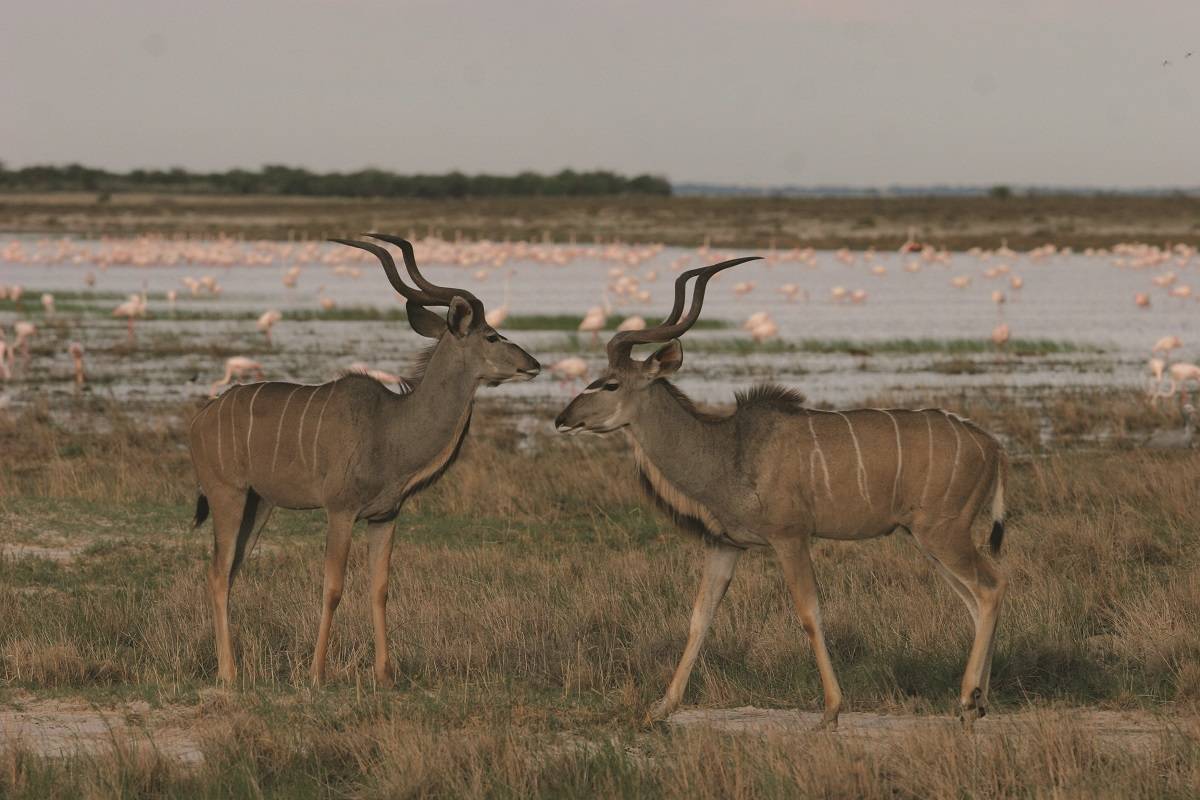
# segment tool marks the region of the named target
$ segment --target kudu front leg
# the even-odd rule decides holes
[[[388,651],[386,616],[390,562],[394,538],[395,522],[369,523],[367,529],[370,571],[370,595],[375,651],[374,673],[378,684],[391,687],[394,682],[394,674]]]
[[[323,600],[322,613],[311,672],[311,678],[314,685],[323,684],[325,677],[325,664],[333,615],[341,599],[354,519],[352,514],[330,512],[329,516],[324,567]]]
[[[680,704],[694,665],[712,622],[716,610],[725,594],[731,580],[742,549],[720,544],[708,546],[698,594],[692,612],[687,643],[683,654],[664,696],[649,709],[643,723],[647,725],[666,719]]]
[[[825,706],[822,720],[816,728],[836,731],[842,699],[842,695],[824,637],[819,606],[817,585],[811,559],[809,538],[805,536],[800,538],[771,541],[778,557],[801,623],[810,640],[822,682]]]

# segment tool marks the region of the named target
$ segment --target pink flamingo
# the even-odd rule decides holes
[[[1161,338],[1156,343],[1152,349],[1152,354],[1162,353],[1166,356],[1169,357],[1171,351],[1182,347],[1182,341],[1177,335],[1169,335]]]
[[[558,361],[548,367],[550,373],[558,377],[563,387],[588,376],[588,366],[585,360],[576,356],[571,356]]]
[[[83,359],[84,353],[83,345],[77,341],[71,341],[68,346],[68,352],[72,359],[74,371],[74,379],[77,389],[81,390],[86,382],[86,376]]]
[[[271,333],[272,327],[282,318],[282,314],[277,310],[272,309],[264,312],[258,319],[256,323],[256,328],[259,332],[263,333],[268,346],[272,346]]]
[[[647,325],[646,320],[641,316],[635,314],[624,319],[617,327],[617,332],[644,330]]]
[[[263,380],[263,371],[260,363],[243,356],[234,356],[226,360],[224,376],[210,386],[210,397],[217,397],[218,389],[233,382],[235,377],[240,381],[247,374],[253,372],[258,380]]]
[[[25,361],[28,362],[30,355],[30,341],[36,333],[36,325],[27,321],[19,321],[14,324],[14,331],[16,335],[16,339],[13,346],[14,350],[20,350]]]
[[[353,362],[346,370],[346,374],[360,374],[371,378],[381,383],[398,385],[401,394],[408,394],[413,390],[414,386],[408,379],[403,376],[372,368],[362,362]]]
[[[991,336],[993,343],[998,347],[1002,347],[1006,345],[1010,339],[1011,335],[1010,329],[1007,323],[1002,322],[993,329]]]
[[[134,327],[136,319],[144,316],[146,312],[146,303],[144,295],[131,294],[128,299],[117,306],[112,313],[112,317],[123,318],[127,321],[127,340],[131,345],[135,340],[135,334]]]

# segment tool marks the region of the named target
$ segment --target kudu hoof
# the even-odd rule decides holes
[[[664,700],[660,700],[651,706],[647,711],[643,719],[642,724],[643,728],[651,728],[657,725],[664,723],[675,709],[674,705],[669,704]]]

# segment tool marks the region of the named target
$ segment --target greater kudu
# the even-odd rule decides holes
[[[719,271],[751,259],[743,258],[689,271],[677,279],[674,309],[658,327],[615,335],[607,346],[609,368],[566,407],[556,420],[558,431],[608,433],[625,428],[631,441],[643,487],[659,505],[707,540],[707,556],[683,655],[663,698],[648,711],[647,722],[663,719],[679,705],[699,650],[743,550],[767,545],[776,552],[799,617],[811,643],[822,680],[825,706],[821,727],[836,728],[842,695],[824,639],[809,545],[814,537],[859,541],[906,529],[965,603],[975,623],[975,637],[961,686],[960,709],[967,725],[985,711],[995,626],[1006,581],[972,539],[971,525],[990,495],[992,520],[991,552],[998,555],[1003,533],[1005,455],[995,439],[967,420],[939,409],[824,411],[804,407],[800,395],[777,386],[761,386],[737,395],[736,410],[726,415],[704,414],[666,378],[680,368],[684,351],[678,338],[695,323],[702,306],[707,281]],[[634,345],[667,342],[644,361],[631,358]],[[697,278],[689,313],[681,321],[686,281]]]
[[[385,684],[392,680],[385,626],[388,572],[396,516],[407,498],[438,480],[455,459],[467,433],[477,386],[533,379],[541,369],[537,361],[486,323],[483,305],[469,292],[435,285],[420,275],[410,243],[396,237],[368,234],[401,248],[408,274],[420,289],[405,285],[388,250],[368,242],[334,240],[375,254],[393,287],[407,300],[408,322],[418,334],[438,340],[424,357],[420,380],[410,393],[398,395],[366,375],[351,374],[318,386],[271,382],[235,386],[204,406],[192,420],[188,439],[200,490],[195,523],[202,524],[211,506],[214,525],[214,553],[209,573],[220,681],[233,682],[236,671],[228,620],[228,598],[233,579],[275,505],[293,509],[325,508],[328,517],[322,614],[310,676],[316,683],[322,682],[332,618],[341,596],[353,525],[358,520],[367,520],[376,677]],[[427,309],[428,305],[449,307],[445,319]]]

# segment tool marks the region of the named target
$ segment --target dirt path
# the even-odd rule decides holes
[[[36,754],[52,758],[109,752],[118,747],[140,751],[153,751],[186,765],[200,765],[204,758],[198,742],[188,730],[196,715],[191,709],[181,708],[152,709],[149,704],[142,701],[123,704],[114,708],[100,708],[81,699],[37,700],[25,697],[0,706],[0,750],[14,744]]]
[[[1031,711],[1008,714],[993,714],[976,723],[974,732],[982,736],[1012,735],[1050,725],[1072,724],[1082,734],[1102,746],[1125,751],[1151,751],[1160,744],[1165,736],[1196,726],[1200,721],[1145,712],[1121,712],[1081,708]],[[731,709],[698,709],[675,712],[667,723],[680,728],[704,727],[732,734],[759,735],[779,734],[810,735],[822,717],[819,713],[764,709],[749,706]],[[914,735],[962,731],[959,722],[953,717],[914,715],[887,715],[859,712],[843,712],[840,717],[839,728],[835,736],[887,746],[911,739]]]

